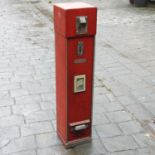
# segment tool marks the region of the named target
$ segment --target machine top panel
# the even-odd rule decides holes
[[[59,3],[55,4],[56,6],[61,8],[65,10],[76,9],[89,8],[93,8],[95,7],[91,5],[86,3],[80,2],[75,2],[67,3],[69,2],[65,3]]]
[[[91,36],[96,34],[97,15],[97,8],[91,5],[85,3],[79,2],[72,2],[70,3],[62,3],[54,4],[54,26],[55,32],[63,36],[68,38],[82,36]]]

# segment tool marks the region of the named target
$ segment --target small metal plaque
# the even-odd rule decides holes
[[[79,59],[75,59],[74,61],[74,64],[86,63],[87,61],[87,59],[83,58]]]

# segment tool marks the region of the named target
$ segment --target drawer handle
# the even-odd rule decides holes
[[[89,125],[83,124],[81,125],[79,125],[74,127],[74,131],[78,131],[86,129],[88,126]]]

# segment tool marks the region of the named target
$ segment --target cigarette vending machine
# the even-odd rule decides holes
[[[74,2],[70,3],[58,3],[54,5],[54,18],[55,40],[56,69],[56,100],[57,122],[57,133],[66,148],[70,147],[82,142],[90,141],[91,137],[92,127],[92,108],[93,86],[93,68],[94,64],[95,42],[96,27],[97,17],[97,8],[91,5],[85,3],[79,2]]]

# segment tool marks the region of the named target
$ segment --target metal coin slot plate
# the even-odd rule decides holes
[[[77,16],[76,19],[76,33],[79,34],[86,34],[88,31],[88,17],[86,16]]]

